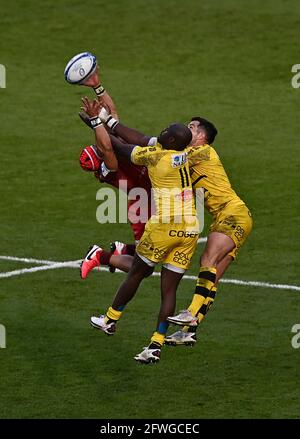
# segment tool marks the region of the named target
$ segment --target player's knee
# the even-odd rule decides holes
[[[232,241],[233,242],[228,245],[223,245],[219,244],[219,245],[208,246],[204,251],[200,259],[202,267],[203,266],[216,266],[234,247],[234,242]]]
[[[209,251],[205,251],[202,255],[200,259],[201,265],[209,267],[214,266],[217,264],[217,259],[218,255],[215,253]]]

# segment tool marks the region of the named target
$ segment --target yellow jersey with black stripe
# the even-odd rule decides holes
[[[146,166],[148,170],[149,177],[153,188],[156,212],[156,216],[164,222],[172,221],[175,217],[182,218],[183,223],[187,216],[196,216],[193,193],[189,169],[187,150],[179,151],[163,149],[159,142],[156,145],[144,147],[136,146],[133,150],[131,156],[131,160],[134,164]]]
[[[206,144],[199,146],[194,146],[187,148],[188,152],[188,157],[190,168],[190,173],[192,181],[192,185],[194,189],[203,188],[204,192],[205,208],[214,216],[224,209],[229,202],[236,204],[245,205],[244,203],[232,188],[228,177],[217,153],[211,145]]]

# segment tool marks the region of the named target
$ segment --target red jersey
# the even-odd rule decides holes
[[[94,173],[95,176],[100,182],[109,184],[119,189],[124,190],[120,184],[121,179],[127,182],[126,186],[128,195],[131,190],[135,188],[143,188],[147,193],[147,205],[141,207],[147,213],[145,221],[134,222],[130,222],[134,235],[136,241],[139,241],[144,231],[145,224],[151,215],[151,183],[148,175],[148,171],[146,167],[133,164],[119,157],[118,160],[118,171],[108,171],[102,159],[100,169]],[[132,200],[128,200],[128,210],[138,201],[134,199]],[[137,209],[136,214],[140,215],[139,209]],[[129,222],[130,220],[130,214],[129,216]]]

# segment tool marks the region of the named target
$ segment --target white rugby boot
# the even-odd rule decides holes
[[[90,322],[92,326],[103,331],[104,332],[108,335],[114,335],[114,334],[116,330],[116,323],[114,322],[109,323],[105,323],[105,315],[100,315],[99,317],[93,316],[91,317]]]
[[[177,325],[186,326],[191,326],[193,327],[198,325],[198,319],[192,315],[190,311],[186,310],[181,310],[178,315],[172,316],[170,316],[166,319],[170,322]]]
[[[196,343],[197,339],[196,334],[195,332],[191,333],[192,332],[185,332],[182,330],[180,330],[176,332],[167,336],[166,337],[164,343],[165,345],[174,346],[184,345],[187,346],[192,346]]]
[[[135,356],[134,359],[138,362],[143,363],[141,364],[157,363],[160,359],[160,355],[161,351],[159,348],[153,349],[149,349],[149,347],[144,347],[143,351]]]

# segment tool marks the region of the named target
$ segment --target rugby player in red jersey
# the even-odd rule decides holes
[[[90,145],[83,149],[79,159],[82,169],[86,171],[93,172],[95,176],[101,183],[105,183],[124,191],[129,195],[131,190],[135,188],[139,188],[144,189],[147,196],[143,199],[138,200],[140,207],[134,208],[137,200],[133,199],[128,199],[128,217],[134,236],[135,244],[126,244],[116,241],[112,244],[110,251],[106,251],[97,245],[94,245],[89,249],[81,266],[81,276],[84,280],[88,276],[89,271],[98,266],[108,265],[112,272],[117,268],[123,271],[128,272],[132,264],[132,257],[135,251],[135,247],[144,232],[145,224],[151,215],[152,204],[151,201],[151,184],[146,166],[138,166],[127,162],[120,156],[117,161],[117,165],[114,170],[110,167],[106,157],[102,152],[98,150],[96,145]],[[94,103],[99,111],[104,101],[99,99],[98,104]],[[114,115],[118,117],[113,103]],[[109,103],[113,102],[110,97],[106,99]],[[105,92],[105,97],[110,96]],[[84,101],[84,109],[86,109]],[[79,114],[83,118],[82,113]]]

